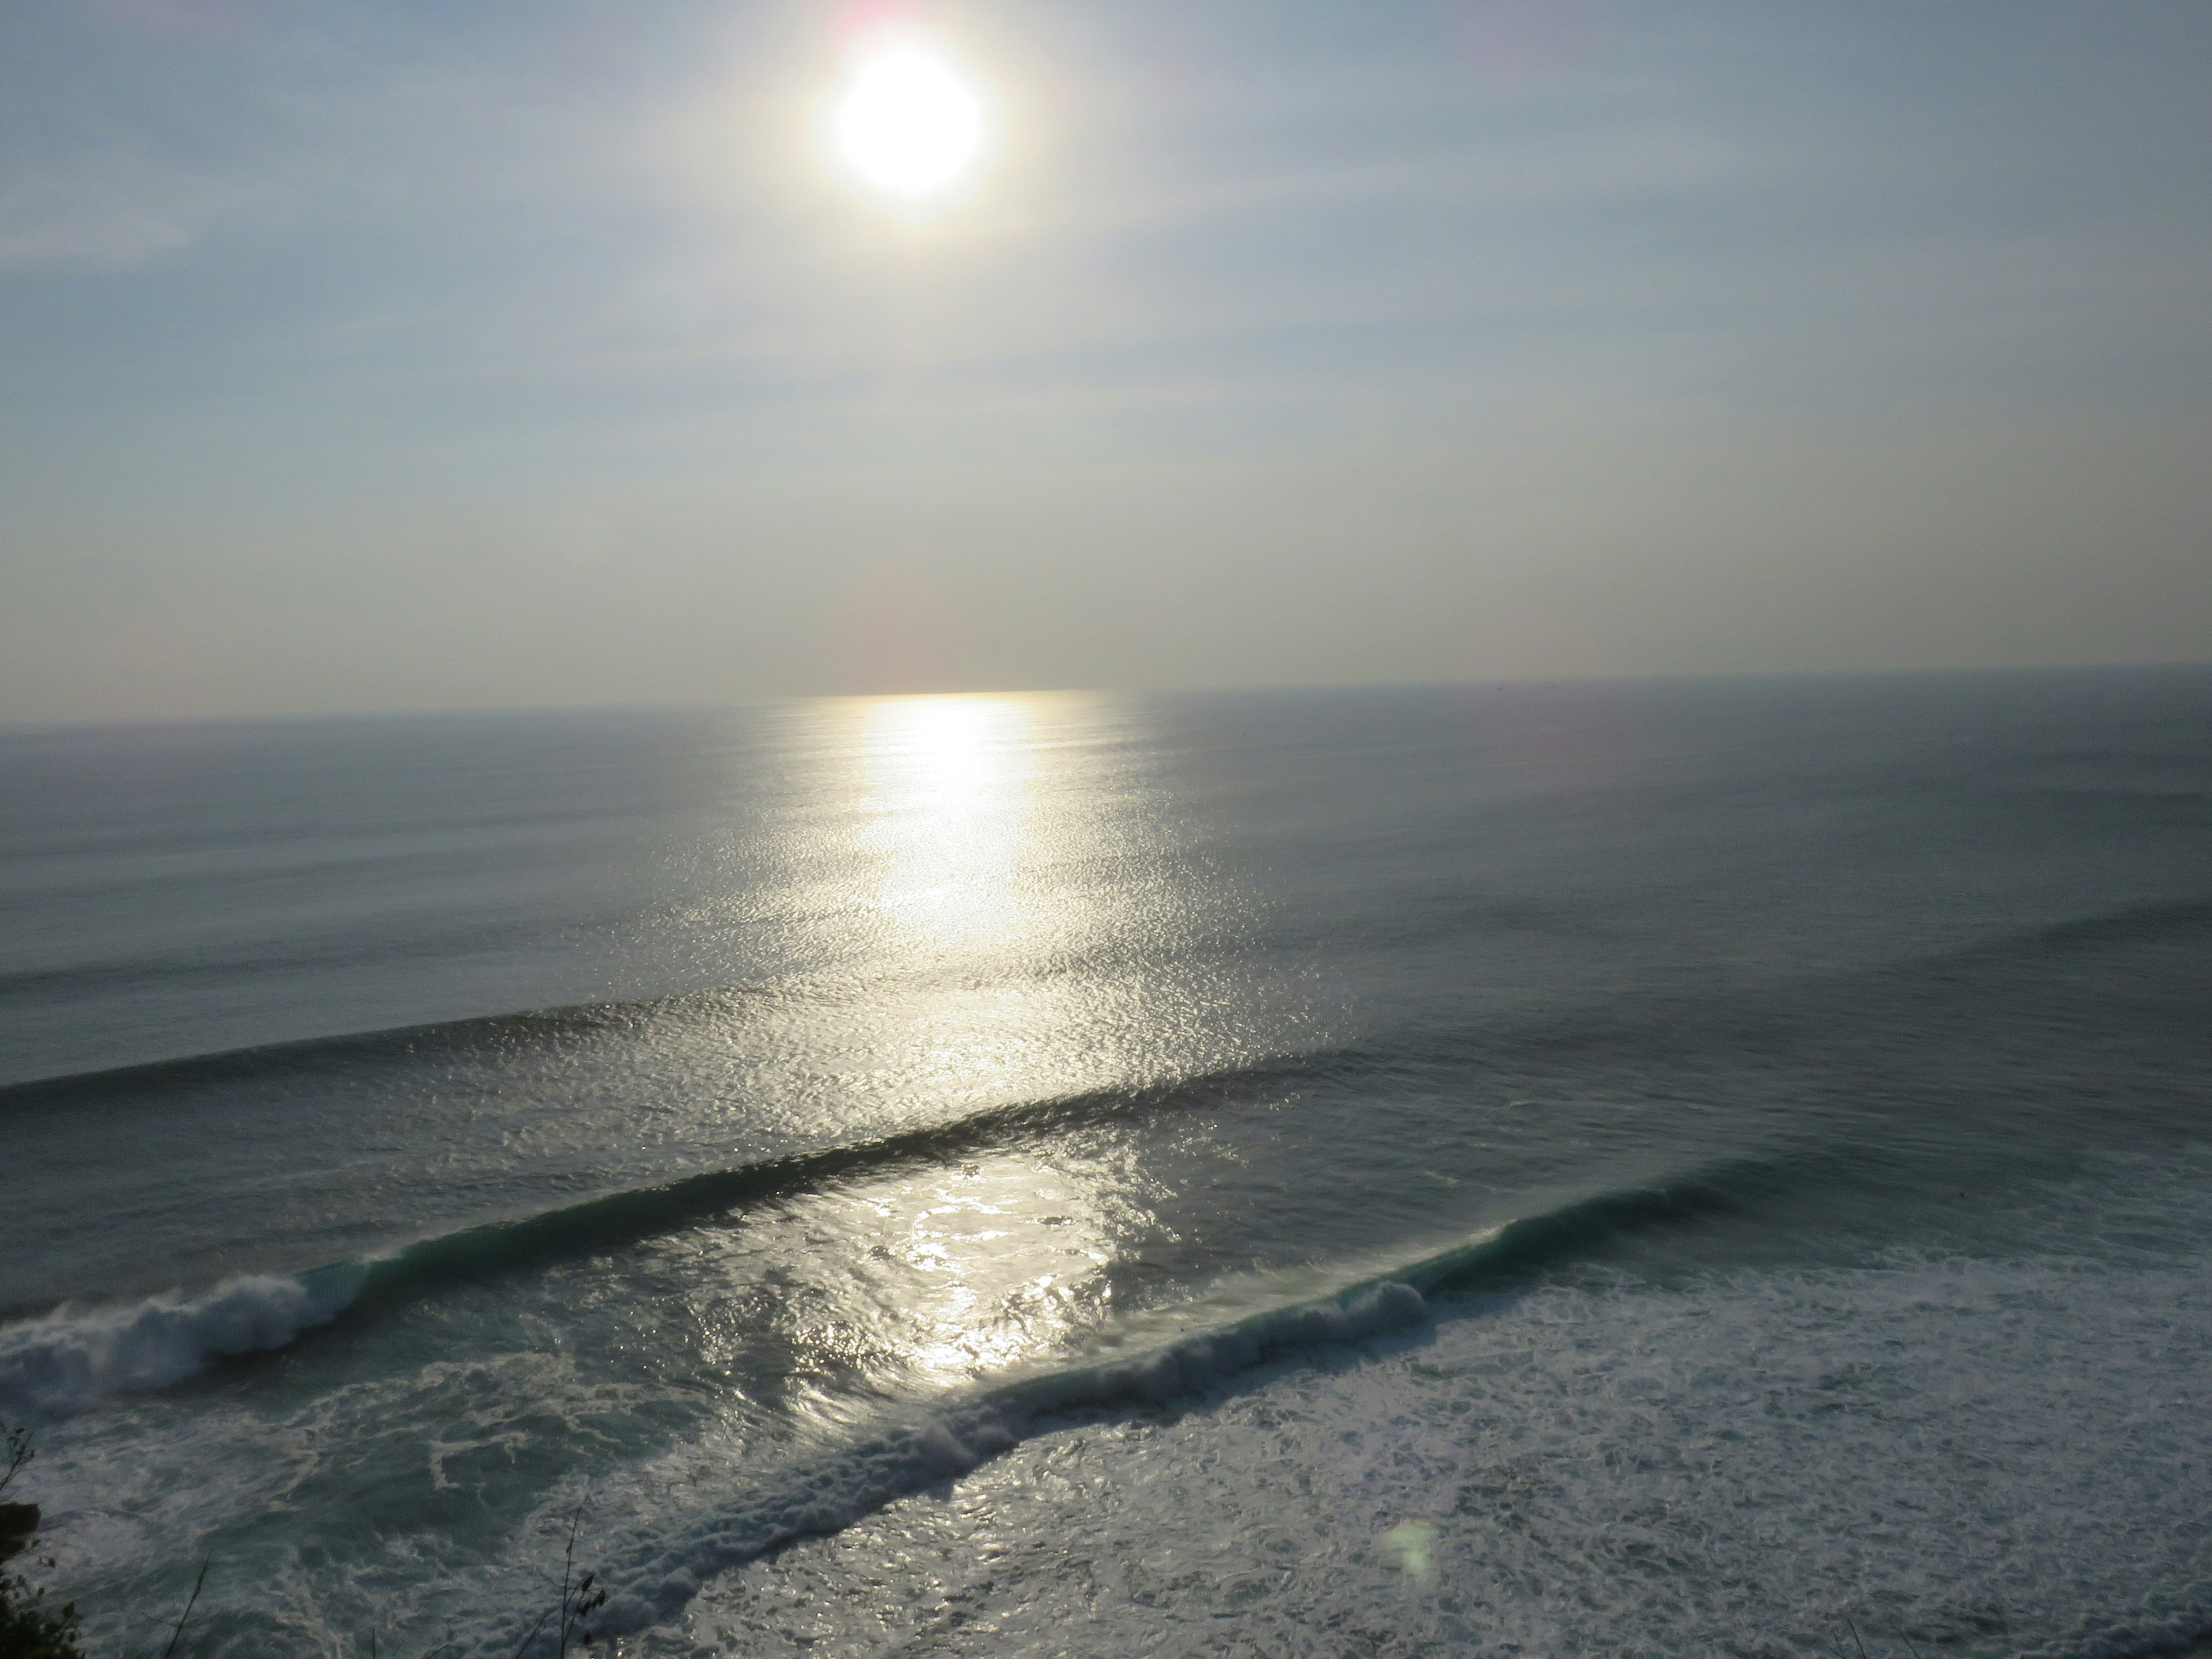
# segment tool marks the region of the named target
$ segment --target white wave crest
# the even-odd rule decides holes
[[[2151,1659],[2212,1628],[2211,1425],[2212,1263],[2197,1257],[2118,1269],[2097,1258],[1942,1261],[1896,1253],[1881,1267],[1714,1275],[1668,1286],[1605,1279],[1458,1304],[1421,1342],[1347,1366],[1279,1366],[1163,1420],[1028,1439],[963,1479],[957,1502],[914,1504],[702,1584],[667,1631],[624,1638],[636,1659],[871,1652],[1342,1655],[1352,1630],[1364,1650],[1411,1655],[1811,1656],[1834,1652],[2036,1659]],[[670,1488],[641,1480],[623,1493],[646,1533]]]
[[[1221,1329],[1191,1335],[1128,1358],[1048,1372],[992,1389],[952,1408],[827,1458],[787,1470],[767,1488],[726,1509],[714,1510],[663,1536],[635,1540],[600,1575],[612,1594],[591,1627],[601,1636],[625,1636],[672,1620],[711,1577],[799,1539],[837,1532],[900,1498],[961,1475],[1026,1439],[1059,1414],[1092,1408],[1161,1402],[1204,1390],[1268,1358],[1291,1350],[1357,1342],[1416,1324],[1428,1316],[1427,1301],[1407,1284],[1382,1279],[1318,1300],[1270,1310]],[[512,1633],[483,1641],[483,1654],[512,1653]],[[550,1638],[543,1638],[527,1650],[553,1652]]]
[[[251,1276],[234,1279],[194,1297],[171,1292],[128,1306],[83,1309],[66,1305],[45,1316],[0,1328],[0,1401],[18,1412],[50,1415],[72,1412],[112,1393],[162,1388],[198,1371],[214,1358],[283,1346],[305,1329],[327,1322],[351,1299],[349,1286],[314,1287],[289,1277]]]

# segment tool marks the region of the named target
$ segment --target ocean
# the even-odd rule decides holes
[[[160,1651],[203,1570],[180,1656],[551,1653],[563,1565],[596,1573],[595,1630],[623,1656],[970,1655],[2139,1655],[2212,1629],[2212,672],[2179,669],[1143,696],[1065,694],[824,699],[729,711],[560,712],[0,729],[0,1416],[33,1427],[52,1594],[77,1601],[94,1652]]]

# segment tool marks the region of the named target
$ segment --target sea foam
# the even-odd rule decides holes
[[[348,1274],[324,1274],[314,1279],[258,1274],[230,1279],[199,1295],[160,1295],[128,1306],[62,1309],[0,1328],[0,1405],[15,1413],[49,1416],[79,1409],[110,1394],[166,1387],[190,1376],[216,1358],[284,1346],[306,1329],[328,1322],[351,1300],[359,1279]]]
[[[981,1653],[1064,1652],[1073,1631],[1084,1652],[1341,1654],[1348,1631],[1373,1652],[1735,1654],[1779,1659],[1865,1650],[1875,1659],[1934,1653],[2111,1659],[2172,1650],[2212,1626],[2212,1572],[2201,1428],[2212,1348],[2212,1271],[2203,1261],[2116,1272],[2102,1262],[1924,1261],[1865,1270],[1732,1275],[1671,1289],[1605,1280],[1438,1304],[1414,1342],[1364,1352],[1361,1364],[1282,1365],[1230,1380],[1172,1415],[1036,1418],[1024,1443],[963,1477],[949,1502],[924,1497],[717,1578],[705,1522],[685,1525],[649,1564],[665,1627],[632,1638],[641,1659],[709,1650],[760,1656],[952,1648]]]
[[[836,1533],[899,1498],[968,1473],[1068,1413],[1089,1409],[1158,1404],[1204,1390],[1264,1360],[1294,1350],[1356,1342],[1419,1323],[1429,1308],[1421,1293],[1404,1283],[1385,1280],[1355,1285],[1334,1295],[1258,1312],[1223,1328],[1199,1332],[1134,1355],[1035,1373],[997,1386],[926,1417],[779,1471],[749,1498],[635,1543],[603,1565],[600,1576],[611,1597],[592,1626],[607,1636],[633,1633],[675,1619],[709,1578],[805,1537]],[[483,1651],[512,1650],[511,1635],[489,1638]]]

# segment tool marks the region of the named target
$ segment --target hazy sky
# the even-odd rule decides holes
[[[817,690],[1298,683],[2203,659],[2212,654],[2212,7],[2197,0],[1678,3],[1675,0],[960,0],[930,16],[991,109],[994,137],[972,179],[926,211],[896,211],[841,171],[819,137],[851,8],[753,0],[9,0],[0,23],[0,719],[740,699]]]

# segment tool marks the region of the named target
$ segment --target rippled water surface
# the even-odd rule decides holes
[[[1073,695],[836,700],[741,712],[471,716],[0,732],[0,1411],[37,1424],[54,1577],[106,1651],[145,1644],[212,1561],[191,1640],[222,1655],[516,1650],[569,1531],[612,1591],[601,1628],[641,1653],[1818,1653],[1855,1625],[1875,1651],[2145,1653],[2212,1625],[2206,1077],[2212,1046],[2212,673],[2165,672],[1124,698]]]

